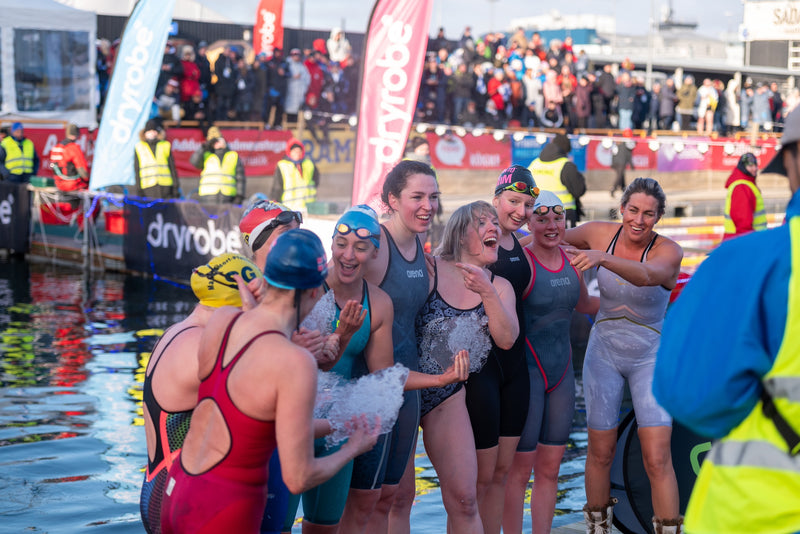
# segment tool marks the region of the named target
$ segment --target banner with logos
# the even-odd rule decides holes
[[[427,42],[433,0],[378,0],[374,6],[368,27],[362,73],[352,200],[353,204],[368,203],[377,204],[385,175],[403,156],[417,101]]]
[[[744,3],[743,22],[740,26],[740,38],[744,41],[790,41],[797,40],[800,36],[800,1],[782,1],[778,2],[770,1],[748,1]]]
[[[227,142],[230,149],[236,151],[241,159],[245,169],[245,176],[257,176],[272,175],[279,160],[285,155],[286,143],[291,137],[291,131],[268,131],[224,129],[220,132]],[[203,133],[200,129],[187,128],[169,128],[166,132],[166,139],[172,143],[172,151],[179,177],[191,177],[200,175],[200,170],[194,167],[189,161],[192,154],[199,148],[205,140]],[[133,165],[133,153],[131,153],[130,165]]]
[[[31,207],[30,194],[25,184],[14,184],[0,181],[0,249],[8,249],[17,252],[27,252],[29,248],[29,241],[31,217]]]
[[[615,140],[608,139],[603,141],[593,139],[587,144],[585,152],[586,156],[586,170],[606,170],[610,168],[612,162],[614,142],[634,142],[633,140],[622,138],[615,138]],[[647,142],[635,142],[635,143],[632,153],[632,158],[634,169],[656,169],[657,157],[658,152],[653,152],[648,146]],[[665,147],[668,143],[662,143],[661,148]]]
[[[437,169],[503,170],[511,165],[511,150],[508,138],[498,141],[491,136],[482,136],[478,137],[468,134],[463,137],[450,133],[440,136],[430,133],[426,136],[430,145],[432,165]]]
[[[95,164],[90,177],[90,189],[94,190],[113,185],[134,185],[133,166],[132,161],[135,145],[139,138],[139,133],[149,118],[152,100],[155,90],[174,8],[175,0],[138,0],[127,22],[115,60],[113,73],[97,138]]]
[[[284,31],[282,19],[283,13],[283,0],[261,0],[257,10],[253,34],[253,48],[256,55],[262,52],[268,57],[272,57],[275,48],[283,49],[283,43]]]
[[[178,281],[188,281],[193,268],[206,263],[215,256],[226,252],[242,253],[243,245],[238,227],[244,208],[228,205],[202,205],[192,201],[150,202],[145,208],[129,203],[125,204],[127,229],[123,249],[126,267],[131,270],[143,272]]]

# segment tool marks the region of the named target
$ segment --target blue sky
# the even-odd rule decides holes
[[[448,38],[457,39],[466,25],[471,25],[474,33],[482,33],[490,30],[503,31],[508,29],[511,19],[542,14],[560,4],[553,2],[522,0],[434,0],[431,22],[432,32],[440,26],[444,26]],[[343,26],[346,31],[364,32],[373,4],[372,0],[286,0],[284,6],[284,24],[291,27],[300,27],[301,4],[304,12],[304,27],[316,29]],[[617,23],[617,32],[627,34],[646,34],[652,9],[657,20],[662,9],[671,3],[665,0],[571,0],[558,8],[563,14],[590,13],[615,16]],[[727,31],[736,32],[742,18],[743,6],[741,0],[719,0],[715,2],[699,2],[695,0],[671,0],[676,19],[698,21],[698,32],[714,38]]]

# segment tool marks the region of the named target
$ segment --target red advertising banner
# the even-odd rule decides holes
[[[377,203],[385,174],[402,158],[414,114],[425,55],[433,0],[378,0],[373,9],[367,35],[363,67],[357,137],[353,192],[353,203]]]
[[[437,169],[450,169],[501,170],[511,165],[511,150],[509,137],[497,142],[492,136],[487,135],[476,137],[470,134],[460,137],[452,133],[441,136],[429,133],[427,137],[431,150],[431,157],[432,165]]]
[[[275,48],[283,48],[283,42],[284,32],[282,20],[283,8],[283,0],[261,0],[258,7],[256,17],[253,34],[253,48],[256,55],[263,52],[270,58],[273,54]]]
[[[731,170],[738,164],[740,157],[744,154],[749,152],[754,154],[758,160],[759,168],[762,169],[769,163],[776,153],[776,145],[773,143],[756,146],[751,146],[749,141],[744,140],[737,142],[730,142],[723,145],[716,145],[712,146],[710,152],[711,168],[715,170]]]
[[[228,130],[220,130],[230,149],[236,151],[244,164],[246,176],[261,176],[273,174],[277,163],[285,154],[286,143],[291,136],[291,132],[285,131]],[[200,129],[172,128],[167,130],[167,138],[172,144],[172,151],[178,173],[180,177],[199,176],[200,171],[189,163],[190,156],[202,145],[205,139]]]
[[[586,155],[586,170],[605,170],[611,167],[613,143],[610,140],[605,143],[599,140],[591,140],[587,146]],[[637,142],[632,152],[632,160],[635,169],[656,169],[657,154],[649,148],[647,142]],[[617,142],[624,142],[618,139]]]

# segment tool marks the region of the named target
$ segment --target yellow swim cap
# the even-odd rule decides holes
[[[261,272],[253,262],[240,254],[226,253],[214,258],[207,264],[194,269],[190,281],[192,289],[201,304],[216,308],[227,305],[239,307],[242,305],[237,284],[232,275],[239,274],[243,279],[247,283],[258,277],[262,276]]]

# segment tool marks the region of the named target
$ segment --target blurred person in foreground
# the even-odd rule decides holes
[[[758,162],[755,155],[749,152],[742,155],[736,167],[731,174],[725,184],[727,191],[724,217],[725,215],[723,241],[756,230],[764,230],[767,226],[767,221],[763,198],[760,190],[756,183],[756,179],[758,172]]]
[[[787,175],[792,195],[786,210],[786,225],[753,233],[722,243],[701,265],[668,314],[656,363],[653,391],[659,403],[677,419],[696,433],[717,439],[704,459],[686,511],[686,529],[694,534],[800,532],[800,390],[797,386],[800,375],[800,222],[800,158],[797,151],[800,138],[800,113],[794,112],[787,116],[780,150],[763,171]]]

